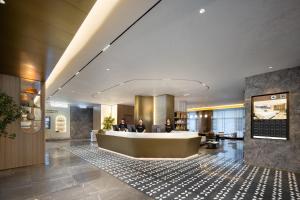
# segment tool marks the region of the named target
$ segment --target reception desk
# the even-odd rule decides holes
[[[133,157],[140,158],[183,158],[191,156],[198,153],[199,148],[201,139],[198,134],[193,132],[167,133],[139,133],[127,132],[109,131],[104,135],[97,135],[97,140],[99,147],[112,151],[123,154]]]

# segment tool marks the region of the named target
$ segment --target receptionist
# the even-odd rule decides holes
[[[146,131],[145,126],[143,123],[143,121],[141,118],[138,122],[138,124],[136,126],[136,132],[137,132],[141,133]]]
[[[166,121],[165,127],[165,131],[169,133],[170,132],[173,130],[173,124],[172,126],[171,121],[172,120],[168,119]]]
[[[120,124],[118,125],[119,131],[127,131],[128,129],[127,130],[127,125],[125,121],[125,119],[122,119]]]

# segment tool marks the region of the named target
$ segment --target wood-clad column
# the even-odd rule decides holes
[[[41,110],[42,114],[41,117],[42,121],[41,128],[38,132],[34,133],[26,133],[22,132],[20,125],[20,120],[14,122],[9,125],[7,131],[10,133],[16,133],[16,139],[11,139],[3,137],[0,137],[0,170],[19,167],[38,164],[44,163],[45,150],[44,131],[44,107],[45,103],[44,101],[45,97],[44,96],[45,92],[44,83],[41,83]],[[5,93],[13,98],[17,104],[20,104],[20,78],[8,75],[0,74],[0,91]]]
[[[154,124],[157,125],[161,125],[165,124],[166,120],[168,119],[172,120],[171,121],[172,124],[174,121],[174,96],[172,95],[162,95],[154,97],[154,114],[153,112],[154,118]]]
[[[134,116],[134,120],[135,124],[137,123],[139,119],[141,119],[143,120],[146,127],[146,131],[149,132],[151,132],[153,123],[153,96],[135,96]]]
[[[199,132],[203,133],[208,132],[210,132],[212,129],[212,111],[208,110],[210,111],[200,111],[199,114],[200,128]]]

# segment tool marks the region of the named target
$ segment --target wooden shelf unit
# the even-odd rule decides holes
[[[174,126],[176,131],[187,131],[187,112],[180,112],[178,111],[174,113]]]

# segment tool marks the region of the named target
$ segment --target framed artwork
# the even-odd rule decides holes
[[[287,140],[289,135],[289,97],[288,99],[289,94],[287,91],[282,93],[270,94],[251,97],[251,134],[252,138],[271,139]]]

